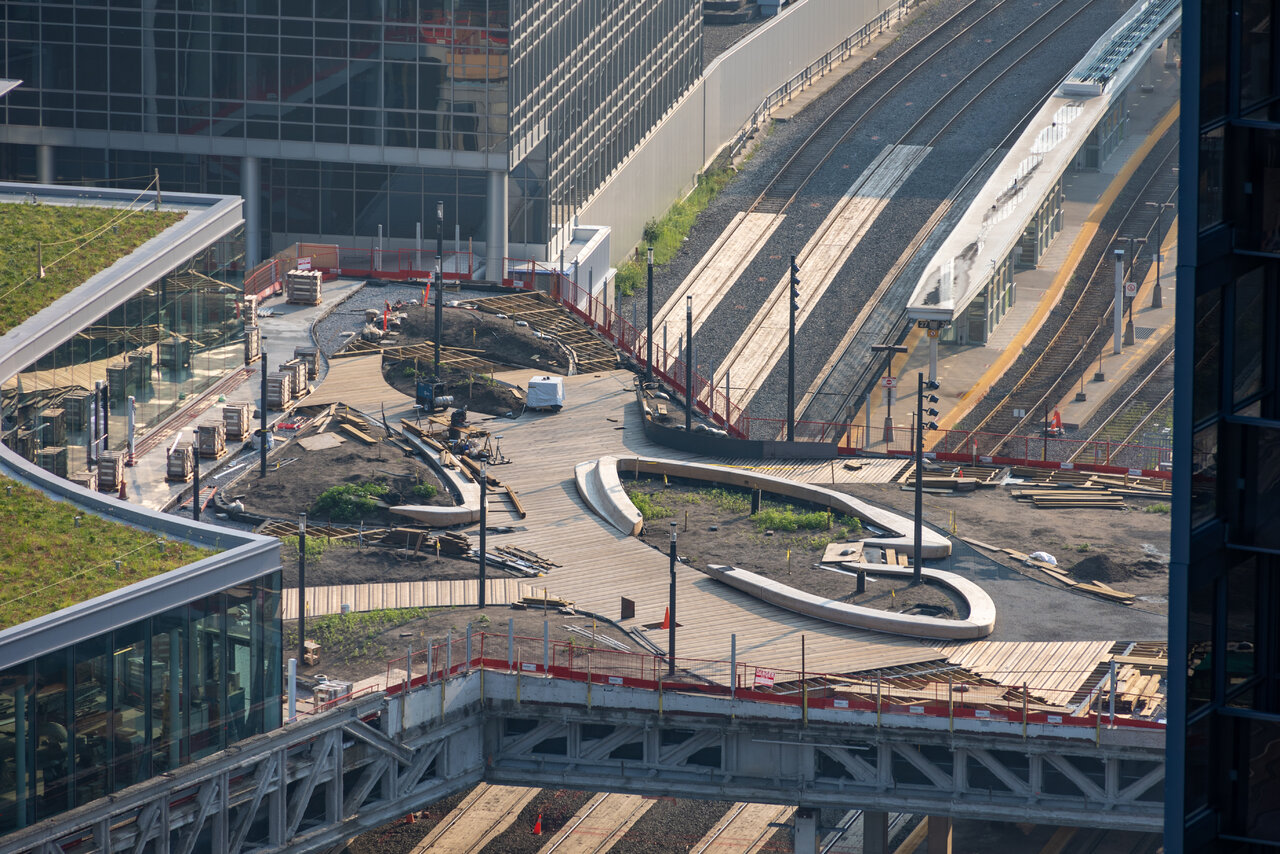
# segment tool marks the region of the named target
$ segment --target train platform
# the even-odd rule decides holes
[[[940,429],[954,429],[1025,350],[1054,310],[1104,217],[1135,170],[1178,116],[1179,72],[1154,63],[1151,92],[1134,91],[1129,100],[1127,136],[1097,171],[1071,170],[1063,178],[1062,227],[1036,267],[1013,275],[1017,298],[985,344],[938,343],[939,414],[935,421]],[[1104,380],[1085,379],[1085,401],[1076,401],[1077,388],[1056,405],[1064,424],[1083,424],[1107,402],[1111,394],[1134,375],[1150,355],[1173,332],[1176,255],[1176,217],[1166,216],[1162,231],[1164,259],[1160,279],[1164,308],[1150,308],[1155,281],[1154,267],[1141,286],[1133,313],[1137,342],[1114,355],[1109,338],[1103,356]],[[913,328],[906,339],[907,353],[894,359],[892,370],[900,386],[891,409],[897,449],[914,419],[916,373],[930,374],[930,342],[924,329]],[[870,396],[870,411],[858,411],[856,421],[871,426],[867,450],[874,452],[887,450],[883,428],[890,404],[882,387]],[[1111,315],[1101,321],[1110,326]]]

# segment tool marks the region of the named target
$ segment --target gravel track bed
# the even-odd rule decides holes
[[[658,800],[632,827],[623,839],[610,849],[610,854],[687,854],[696,844],[725,814],[733,802],[662,798]]]
[[[468,789],[433,803],[416,815],[414,824],[410,824],[402,818],[375,830],[364,833],[349,843],[346,849],[347,854],[407,854],[463,800],[473,789]]]
[[[484,850],[493,854],[535,854],[549,841],[549,837],[566,825],[595,793],[583,791],[545,788],[541,790],[523,809],[511,826],[487,845]],[[535,835],[532,831],[540,814],[542,818],[542,835]]]
[[[798,332],[797,386],[801,391],[815,378],[831,352],[906,244],[941,202],[983,156],[1035,107],[1078,59],[1082,51],[1113,23],[1127,5],[1119,0],[1098,0],[1077,18],[1065,36],[1042,49],[1037,58],[988,91],[948,133],[913,174],[849,258],[824,297],[822,306]],[[963,50],[931,62],[928,72],[902,86],[855,137],[837,148],[788,209],[787,217],[703,327],[697,338],[697,363],[704,374],[719,366],[783,273],[786,255],[800,251],[842,194],[882,149],[907,129],[906,103],[927,103],[943,75],[956,76],[992,51],[985,39],[1005,38],[1023,27],[1042,7],[1012,2],[965,41],[974,42]],[[655,301],[661,306],[739,211],[748,209],[772,176],[830,112],[867,83],[878,69],[921,40],[944,20],[965,6],[961,0],[941,0],[918,12],[900,36],[789,122],[777,124],[733,183],[706,210],[675,259],[655,272]],[[785,414],[785,358],[768,378],[750,406],[752,416],[780,418]],[[879,80],[856,97],[854,111],[867,108],[887,84]],[[971,15],[994,4],[980,0]]]
[[[1157,348],[1138,370],[1113,392],[1110,399],[1117,405],[1129,397],[1157,367],[1161,361],[1175,346],[1171,336]],[[1077,430],[1070,433],[1066,437],[1085,440],[1104,425],[1115,413],[1111,406],[1097,413]],[[1173,437],[1163,435],[1156,429],[1148,427],[1136,438],[1139,443],[1158,441],[1171,443]],[[1172,390],[1171,374],[1168,382],[1155,381],[1153,388],[1159,392],[1149,390],[1153,400],[1157,394],[1162,395]],[[1149,392],[1144,392],[1145,398]]]

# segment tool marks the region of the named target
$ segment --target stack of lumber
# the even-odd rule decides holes
[[[565,609],[571,609],[575,606],[574,602],[557,596],[547,594],[544,589],[540,595],[530,595],[522,597],[519,603],[527,607],[531,607]]]
[[[1030,501],[1038,508],[1047,509],[1111,509],[1124,510],[1128,508],[1120,496],[1108,489],[1091,487],[1051,487],[1046,485],[1034,488],[1010,489],[1010,495],[1017,500]]]
[[[1171,499],[1171,481],[1159,478],[1138,477],[1116,474],[1092,474],[1086,482],[1087,486],[1105,488],[1118,495],[1156,499]]]
[[[322,275],[320,271],[300,270],[290,270],[286,275],[285,288],[286,302],[293,304],[315,305],[320,303],[322,298]]]
[[[255,324],[245,324],[245,331],[244,354],[245,364],[251,364],[259,359],[261,355],[261,331],[259,326]]]
[[[218,459],[226,453],[226,429],[225,422],[216,422],[208,424],[199,424],[197,430],[197,437],[199,454],[201,458],[212,459]]]
[[[124,459],[116,452],[103,451],[99,454],[98,465],[98,491],[103,492],[116,492],[119,488],[120,481],[123,476],[123,467]]]
[[[91,491],[97,490],[97,477],[95,472],[86,470],[71,473],[68,478],[71,482]]]
[[[437,538],[441,554],[452,555],[467,555],[473,550],[470,540],[466,535],[455,532],[442,532]]]
[[[492,554],[499,556],[509,565],[513,565],[521,569],[531,570],[530,574],[541,575],[560,565],[544,558],[531,551],[509,545],[496,547],[491,550]]]
[[[1163,686],[1167,671],[1167,660],[1132,656],[1116,656],[1117,672],[1117,708],[1139,717],[1150,717],[1159,712],[1165,701]]]
[[[279,411],[284,410],[292,400],[292,372],[277,372],[268,373],[267,382],[267,405],[268,409]]]
[[[241,440],[247,438],[252,431],[251,417],[252,413],[252,405],[245,403],[224,404],[223,411],[223,422],[227,436]]]

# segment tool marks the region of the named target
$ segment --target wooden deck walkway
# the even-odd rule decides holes
[[[344,603],[355,612],[401,608],[471,606],[478,604],[478,579],[378,583],[308,587],[306,594],[308,616],[340,614]],[[486,600],[488,604],[505,605],[518,600],[532,590],[532,586],[516,578],[486,578]],[[297,619],[297,587],[282,590],[285,620]]]
[[[516,489],[529,514],[523,530],[490,536],[490,544],[522,546],[562,566],[537,582],[553,594],[576,601],[578,608],[619,620],[621,596],[636,601],[636,618],[618,622],[631,629],[662,621],[668,597],[668,561],[667,556],[606,526],[578,497],[572,476],[576,463],[608,454],[642,454],[679,458],[692,458],[646,440],[631,390],[633,374],[621,371],[565,378],[566,405],[560,414],[527,413],[517,421],[476,418],[474,422],[502,435],[502,449],[514,462],[501,467],[501,478]],[[677,655],[682,658],[729,659],[731,634],[736,634],[739,661],[800,670],[802,635],[805,643],[805,663],[808,671],[845,672],[941,659],[944,655],[919,641],[837,626],[785,611],[728,588],[692,568],[677,566]],[[655,630],[646,634],[658,648],[666,650],[667,631]]]

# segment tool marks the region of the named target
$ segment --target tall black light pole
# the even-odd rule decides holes
[[[936,381],[927,381],[921,371],[918,375],[918,388],[916,422],[915,465],[916,475],[915,482],[914,554],[913,567],[913,583],[920,583],[922,579],[922,538],[923,496],[923,435],[925,427],[924,417],[927,413],[931,418],[939,413],[936,409],[925,409],[926,396],[929,403],[938,403],[938,398],[932,394],[926,395],[926,387],[933,391],[940,387]],[[936,429],[936,425],[930,422],[929,429]]]
[[[798,274],[800,270],[793,254],[790,259],[790,288],[789,311],[788,344],[788,370],[786,438],[788,442],[794,441],[795,416],[795,321],[800,293],[799,288],[800,281]]]
[[[1162,250],[1162,218],[1164,209],[1176,206],[1172,203],[1145,202],[1145,206],[1156,207],[1155,236],[1156,247],[1154,255],[1156,270],[1156,277],[1150,307],[1157,309],[1163,307],[1161,284],[1161,263],[1163,259]]]
[[[298,584],[298,661],[305,664],[306,660],[305,651],[305,633],[306,614],[305,601],[306,579],[306,543],[307,521],[306,513],[301,513],[299,519],[299,536],[298,541],[299,561]]]
[[[193,475],[193,502],[192,517],[193,521],[200,521],[200,469],[199,436],[198,431],[196,434],[196,440],[193,444],[193,456],[194,460]]]
[[[884,424],[884,440],[887,445],[893,442],[893,428],[892,413],[893,389],[888,381],[892,376],[892,364],[894,353],[905,353],[909,350],[905,345],[883,344],[871,345],[869,349],[874,352],[887,354],[886,381],[883,385],[888,408]],[[866,443],[870,444],[869,436]],[[868,408],[870,403],[868,398]],[[868,428],[870,423],[868,419]]]
[[[486,537],[487,515],[487,464],[482,467],[480,482],[480,503],[479,564],[479,581],[478,602],[481,609],[486,608],[486,580],[487,542]]]
[[[674,676],[675,670],[676,642],[676,627],[677,623],[676,610],[676,597],[677,523],[673,520],[670,524],[670,542],[669,553],[670,559],[669,610],[668,667],[668,676]]]
[[[435,303],[434,360],[434,377],[438,382],[441,377],[441,340],[443,333],[443,232],[444,201],[438,201],[436,208],[437,230],[436,294]]]
[[[267,355],[265,351],[261,353],[261,376],[260,437],[260,477],[265,478],[267,474],[267,446],[268,426],[267,403],[268,386],[267,369]]]
[[[692,359],[693,355],[693,333],[692,298],[689,294],[686,299],[686,343],[684,356],[685,360],[685,369],[686,408],[685,427],[686,431],[692,431],[693,395],[692,381],[693,373]]]
[[[646,371],[645,378],[646,382],[653,382],[653,305],[654,301],[653,284],[653,260],[654,254],[652,245],[647,250],[647,325],[646,348]]]

